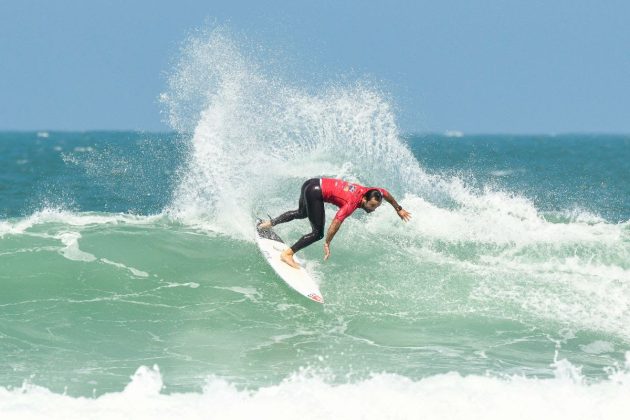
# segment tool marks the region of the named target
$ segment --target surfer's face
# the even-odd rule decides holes
[[[373,211],[380,206],[381,202],[375,199],[368,201],[364,198],[362,202],[362,209],[368,213],[374,212]]]

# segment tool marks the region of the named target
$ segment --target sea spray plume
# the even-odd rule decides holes
[[[425,297],[417,285],[428,260],[453,269],[456,281],[465,285],[461,298],[453,298],[453,289],[444,289],[457,312],[464,306],[473,312],[525,321],[542,318],[580,329],[601,330],[629,339],[627,310],[629,291],[627,258],[629,254],[627,225],[588,222],[553,223],[546,220],[530,200],[515,193],[483,187],[475,190],[458,178],[427,174],[401,140],[392,110],[382,94],[367,82],[326,86],[314,94],[282,79],[281,75],[265,65],[259,52],[218,29],[189,40],[171,78],[171,92],[164,95],[174,127],[191,136],[190,149],[166,213],[188,225],[199,225],[237,239],[252,240],[253,212],[277,214],[296,204],[300,184],[310,176],[334,176],[389,188],[416,217],[408,224],[401,224],[391,212],[383,211],[368,218],[363,229],[346,229],[335,243],[357,255],[380,252],[382,261],[404,252],[407,257],[399,262],[396,287],[390,290],[398,297],[396,304],[413,308]],[[346,305],[362,305],[366,291],[361,288],[356,296],[345,286]],[[401,247],[392,247],[392,240],[400,241]],[[601,294],[592,292],[604,283]],[[300,229],[298,224],[285,228]],[[611,279],[604,273],[615,273]],[[442,298],[440,310],[445,310]]]
[[[76,170],[77,177],[83,178],[95,189],[99,189],[99,194],[94,193],[96,202],[101,202],[106,209],[124,209],[124,211],[139,214],[148,213],[153,214],[160,213],[169,201],[175,179],[177,164],[186,150],[180,139],[171,134],[150,134],[136,133],[124,137],[116,133],[103,133],[101,141],[89,147],[89,152],[72,151],[60,154],[63,160],[70,170]],[[109,201],[102,201],[101,196],[108,197]]]
[[[220,231],[238,237],[249,237],[247,227],[259,201],[273,202],[273,197],[286,197],[304,178],[321,175],[339,176],[367,183],[382,183],[397,191],[420,192],[419,187],[429,188],[430,182],[407,147],[401,142],[391,107],[379,92],[365,83],[358,82],[346,87],[331,86],[314,95],[283,80],[279,75],[271,73],[247,47],[236,43],[222,28],[188,40],[169,84],[170,91],[162,96],[169,108],[169,119],[175,129],[190,131],[192,137],[189,156],[173,201],[167,210],[170,214],[189,223],[205,223]],[[286,206],[286,200],[277,207]]]
[[[170,79],[169,92],[161,96],[168,108],[169,120],[174,128],[191,136],[188,156],[180,174],[180,181],[167,212],[186,223],[203,224],[236,237],[252,236],[241,227],[249,225],[259,202],[265,201],[265,212],[281,211],[296,200],[295,192],[303,180],[312,176],[335,176],[373,185],[383,185],[402,199],[406,193],[446,210],[462,209],[468,220],[481,213],[515,222],[525,219],[542,222],[532,203],[520,197],[491,190],[474,191],[457,177],[443,177],[427,174],[400,138],[393,111],[385,96],[369,83],[360,81],[344,85],[330,85],[313,94],[286,81],[272,68],[265,67],[259,49],[248,46],[246,41],[237,42],[226,30],[220,28],[189,39],[182,51],[182,56]],[[494,229],[485,222],[484,235],[488,229],[501,237],[506,228]],[[468,232],[464,225],[463,234]]]
[[[227,233],[235,233],[233,219],[248,225],[258,202],[281,210],[296,200],[296,190],[305,178],[320,175],[339,176],[366,183],[387,186],[397,195],[409,194],[405,203],[431,215],[425,229],[418,233],[436,235],[443,241],[468,241],[502,245],[599,241],[602,229],[614,241],[618,240],[619,227],[597,224],[589,227],[579,223],[560,225],[547,222],[530,200],[516,194],[489,189],[473,190],[457,177],[443,177],[426,174],[400,139],[391,108],[375,88],[360,82],[345,86],[330,86],[313,95],[284,81],[264,67],[256,49],[235,41],[225,29],[217,29],[188,40],[170,83],[171,91],[164,95],[174,128],[191,131],[190,150],[168,212],[186,222],[205,221]],[[417,218],[415,224],[425,220]]]

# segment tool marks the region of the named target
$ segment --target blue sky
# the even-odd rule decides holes
[[[351,75],[376,80],[393,100],[402,132],[459,130],[470,133],[541,133],[586,132],[630,133],[630,1],[531,0],[441,1],[203,1],[199,0],[161,1],[68,1],[0,0],[0,130],[59,129],[65,130],[108,129],[167,130],[157,98],[166,88],[166,77],[178,55],[178,48],[190,31],[207,26],[207,21],[223,25],[272,49],[280,49],[295,71],[310,75],[304,79],[333,80]]]

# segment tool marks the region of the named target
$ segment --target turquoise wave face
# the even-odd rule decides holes
[[[174,134],[104,133],[49,133],[46,139],[32,133],[2,134],[4,219],[0,220],[0,334],[0,349],[5,356],[0,377],[1,386],[19,386],[25,379],[69,395],[96,395],[121,390],[139,366],[158,364],[168,391],[198,391],[213,374],[239,387],[257,388],[273,385],[304,369],[324,376],[329,383],[362,382],[376,372],[389,372],[415,381],[452,370],[461,374],[522,375],[544,378],[557,377],[556,360],[567,359],[580,368],[585,381],[605,380],[613,367],[623,365],[630,338],[629,228],[627,220],[627,183],[623,182],[628,149],[626,137],[411,137],[402,142],[423,167],[416,190],[407,191],[398,184],[386,184],[414,217],[405,225],[385,205],[372,215],[356,214],[345,223],[332,245],[333,258],[324,265],[319,244],[303,251],[309,269],[319,280],[327,303],[322,309],[305,301],[279,282],[248,236],[255,211],[276,213],[294,207],[303,177],[276,167],[284,183],[255,199],[228,203],[232,208],[217,213],[212,200],[225,200],[231,191],[241,198],[250,189],[242,179],[214,195],[190,182],[190,149]],[[276,228],[290,243],[308,230],[308,222],[299,221]],[[202,166],[195,179],[216,175]],[[208,204],[208,213],[198,213],[199,203]],[[336,209],[328,207],[329,221]],[[597,188],[605,177],[606,188]]]
[[[18,386],[27,378],[56,392],[66,391],[71,395],[98,395],[123,389],[138,366],[158,364],[169,392],[198,391],[213,374],[239,387],[255,388],[273,385],[304,369],[321,374],[332,384],[367,380],[375,372],[393,373],[414,380],[454,371],[462,374],[521,375],[553,379],[557,370],[554,360],[567,359],[581,367],[584,380],[603,380],[611,367],[622,366],[630,337],[627,306],[630,291],[627,279],[628,225],[599,222],[522,220],[514,232],[469,224],[468,214],[437,208],[416,197],[401,200],[414,215],[414,221],[404,226],[389,209],[350,219],[332,245],[333,258],[324,264],[319,244],[305,250],[306,267],[318,278],[327,303],[322,307],[298,296],[278,280],[253,243],[213,231],[211,225],[188,226],[165,215],[152,216],[49,210],[1,222],[1,351],[7,356],[2,371],[2,386]],[[309,226],[303,221],[277,228],[287,240],[297,239]]]

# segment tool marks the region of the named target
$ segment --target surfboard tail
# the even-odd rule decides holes
[[[286,284],[300,294],[312,301],[323,304],[324,300],[318,286],[306,270],[303,265],[298,269],[289,266],[281,260],[280,255],[287,246],[282,239],[276,234],[272,228],[266,229],[261,229],[256,226],[256,242],[262,254],[278,276]]]

